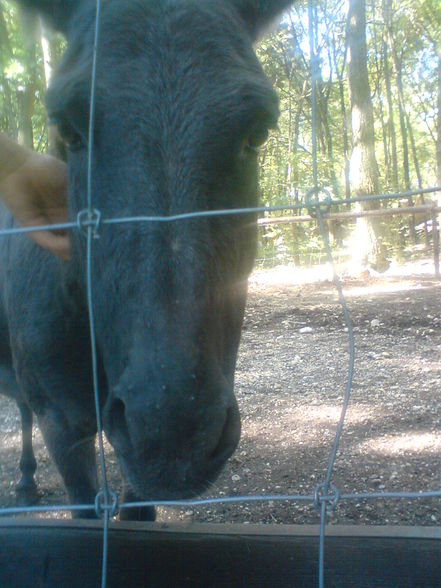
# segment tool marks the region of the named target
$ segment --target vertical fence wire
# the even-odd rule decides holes
[[[343,292],[341,283],[336,272],[331,250],[323,222],[319,206],[317,209],[317,220],[323,240],[328,260],[332,268],[333,277],[333,281],[338,293],[339,301],[342,308],[349,339],[349,362],[346,385],[342,409],[333,444],[323,487],[323,493],[327,496],[332,487],[333,497],[332,508],[336,508],[335,507],[339,498],[338,490],[331,485],[331,478],[344,426],[346,414],[349,404],[352,387],[355,358],[355,344],[353,327],[349,312]],[[324,500],[321,506],[320,540],[319,567],[319,588],[325,588],[324,568],[325,532],[327,509],[326,510],[327,502]]]
[[[316,128],[317,122],[317,74],[316,47],[314,31],[314,12],[312,0],[308,0],[308,26],[309,40],[310,62],[311,88],[311,131],[312,153],[313,190],[316,195],[318,191],[318,168],[317,145],[317,132]],[[324,499],[320,506],[317,495],[316,507],[319,508],[320,516],[319,560],[319,588],[324,588],[324,566],[325,544],[325,530],[326,524],[327,504]],[[323,486],[323,494],[327,495],[328,485],[326,482]]]
[[[317,91],[318,69],[317,41],[315,31],[317,24],[317,17],[312,0],[308,0],[308,24],[310,59],[311,89],[311,125],[313,184],[312,192],[316,195],[316,206],[314,211],[324,245],[327,258],[332,270],[333,281],[338,293],[339,302],[342,308],[349,339],[349,364],[345,391],[342,408],[324,482],[316,490],[316,506],[320,508],[319,564],[319,588],[325,588],[325,537],[328,509],[336,507],[339,497],[339,492],[331,483],[332,474],[342,434],[347,410],[349,403],[352,386],[355,356],[354,334],[351,320],[340,281],[337,275],[329,241],[325,229],[321,212],[320,191],[318,172],[317,129]],[[320,490],[322,501],[319,506]],[[328,497],[331,491],[333,496]]]
[[[319,588],[324,588],[325,535],[328,510],[334,508],[339,500],[357,500],[369,498],[441,498],[441,491],[415,492],[389,492],[341,495],[332,483],[332,476],[350,397],[354,369],[355,347],[352,324],[340,281],[335,270],[331,249],[324,225],[326,214],[322,212],[319,194],[323,189],[319,186],[317,140],[317,81],[318,65],[316,51],[317,41],[315,27],[317,23],[312,0],[308,0],[309,35],[311,68],[311,97],[313,193],[317,196],[315,204],[310,209],[316,218],[323,241],[328,261],[333,270],[333,279],[343,312],[349,339],[349,365],[342,409],[324,480],[315,490],[313,495],[243,496],[194,500],[148,501],[126,504],[120,504],[121,508],[132,508],[155,505],[172,506],[223,504],[269,501],[305,501],[314,503],[320,514],[319,564]],[[93,387],[97,425],[102,488],[97,494],[94,507],[97,514],[103,517],[103,541],[101,587],[105,588],[107,584],[107,575],[109,520],[117,511],[117,498],[108,485],[104,449],[104,440],[100,404],[97,351],[93,302],[93,245],[98,232],[100,222],[107,224],[146,222],[173,222],[190,218],[205,218],[282,210],[297,210],[305,208],[304,204],[292,206],[262,207],[251,209],[235,209],[197,212],[167,217],[137,217],[106,219],[101,220],[99,211],[93,209],[93,189],[95,102],[101,7],[101,0],[96,0],[95,27],[92,62],[87,162],[87,208],[80,212],[76,223],[65,223],[61,225],[28,229],[15,228],[0,231],[0,236],[59,228],[71,228],[85,232],[87,237],[86,258],[87,299],[89,318]],[[25,512],[42,512],[93,509],[92,505],[72,505],[64,508],[59,506],[0,509],[0,514],[15,514]],[[362,201],[403,197],[406,193],[370,196],[335,201],[329,198],[328,205]],[[439,187],[412,191],[416,194],[438,191]]]
[[[95,112],[97,67],[101,9],[101,0],[96,0],[95,24],[92,62],[88,140],[87,191],[87,208],[86,212],[88,220],[96,220],[96,226],[91,225],[87,226],[87,298],[90,334],[93,381],[93,388],[96,416],[100,466],[101,471],[102,493],[98,493],[95,505],[97,513],[103,516],[103,537],[101,583],[102,588],[106,588],[107,580],[108,547],[109,505],[109,490],[104,451],[104,438],[100,406],[97,353],[92,287],[93,271],[92,251],[94,238],[98,235],[94,232],[98,229],[99,216],[93,208],[93,178],[94,156]],[[101,505],[100,500],[102,496],[103,502],[103,507],[100,512]]]

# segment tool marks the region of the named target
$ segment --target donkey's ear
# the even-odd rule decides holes
[[[267,32],[284,10],[287,10],[294,2],[294,0],[231,0],[247,25],[254,40],[257,40]]]
[[[73,14],[77,7],[81,4],[81,0],[16,0],[19,5],[27,10],[38,14],[44,18],[54,29],[63,33],[67,32],[68,26]]]

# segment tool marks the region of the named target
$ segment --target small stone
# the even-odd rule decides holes
[[[235,474],[234,473],[231,478],[233,482],[237,482],[241,479],[239,475]]]
[[[310,327],[304,327],[299,330],[300,335],[301,334],[312,334],[314,332],[312,328]]]
[[[372,328],[376,328],[380,326],[380,321],[377,319],[373,319],[370,324]]]

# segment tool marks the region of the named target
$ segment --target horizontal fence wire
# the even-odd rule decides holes
[[[314,504],[321,514],[323,540],[327,513],[340,503],[346,501],[387,500],[420,500],[441,499],[441,490],[432,490],[417,492],[379,492],[341,493],[331,483],[332,470],[338,449],[338,443],[343,427],[345,413],[348,405],[353,365],[354,343],[350,340],[350,367],[341,415],[324,483],[318,485],[313,494],[297,495],[262,495],[219,497],[191,500],[149,500],[118,504],[107,485],[105,467],[104,452],[101,444],[99,449],[103,487],[99,495],[105,502],[98,504],[82,504],[0,508],[0,516],[10,516],[28,513],[32,514],[85,511],[97,512],[103,517],[103,547],[102,588],[106,587],[108,532],[108,524],[109,518],[122,510],[149,506],[172,507],[206,506],[219,504],[228,505],[241,503],[274,502],[294,503],[298,502]],[[78,221],[74,222],[34,227],[16,227],[9,229],[0,230],[0,237],[30,233],[35,231],[71,229],[86,232],[87,241],[88,279],[90,285],[93,275],[91,260],[92,249],[96,241],[94,237],[102,225],[112,225],[134,223],[163,223],[205,218],[252,214],[306,208],[306,204],[204,211],[168,216],[143,216],[103,219],[94,211],[80,215]],[[332,256],[323,225],[327,215],[321,213],[320,204],[316,204],[315,219],[320,227],[329,261],[333,267]],[[407,197],[408,193],[395,193],[352,199],[352,201],[361,201],[393,199]],[[324,542],[320,549],[320,588],[324,587],[323,570]],[[95,352],[94,371],[94,379],[97,393],[96,354],[96,344],[92,335],[91,347],[93,357]],[[337,287],[346,321],[350,321],[341,287]],[[92,290],[88,288],[89,312],[93,319]],[[441,187],[431,187],[417,193],[441,191]],[[347,201],[333,200],[332,205],[343,204]],[[338,279],[334,268],[334,282],[338,285]]]
[[[96,77],[101,1],[96,0],[96,16],[91,89],[91,108],[89,122],[87,208],[79,214],[76,221],[35,227],[14,227],[0,231],[0,237],[50,230],[78,230],[85,234],[87,241],[87,292],[91,337],[91,348],[95,405],[96,409],[102,489],[98,494],[95,504],[83,504],[0,508],[0,517],[29,513],[92,511],[103,518],[103,545],[101,587],[105,588],[107,583],[108,535],[108,520],[122,510],[149,506],[180,507],[236,504],[240,503],[275,502],[293,503],[298,502],[313,504],[320,513],[319,587],[324,588],[325,582],[324,574],[325,534],[328,513],[343,501],[441,499],[441,489],[417,492],[387,492],[341,493],[332,483],[332,475],[349,402],[354,368],[355,346],[352,325],[340,282],[335,270],[331,250],[324,227],[327,214],[331,206],[343,206],[356,203],[373,202],[402,199],[441,191],[440,186],[397,193],[370,195],[361,195],[343,199],[329,197],[325,203],[311,200],[310,195],[320,192],[317,176],[316,144],[314,149],[313,166],[314,186],[298,204],[285,204],[273,206],[187,212],[170,216],[152,216],[146,215],[112,218],[101,218],[101,213],[93,208],[92,191],[93,167],[94,97]],[[332,447],[327,470],[322,483],[316,486],[312,494],[264,495],[217,497],[193,500],[149,500],[118,504],[117,497],[108,486],[103,443],[103,431],[99,407],[99,397],[92,289],[93,272],[92,253],[100,228],[104,226],[139,223],[165,223],[243,215],[264,215],[276,212],[306,210],[316,219],[324,242],[327,258],[333,268],[333,275],[348,332],[349,344],[349,366],[341,413]],[[315,94],[315,50],[312,23],[315,16],[311,1],[309,1],[311,64],[312,87]],[[315,98],[313,94],[312,104],[313,128],[313,145],[315,140]]]
[[[108,510],[118,511],[144,507],[175,507],[179,508],[220,505],[229,505],[243,503],[279,502],[292,503],[298,502],[314,504],[317,500],[316,494],[299,494],[273,495],[269,494],[257,495],[241,495],[225,497],[212,497],[196,499],[170,500],[150,500],[118,503],[115,509],[113,504],[107,506]],[[388,500],[428,500],[441,498],[441,490],[410,492],[402,491],[392,492],[384,491],[378,492],[338,493],[338,502],[351,501]],[[23,514],[40,514],[58,512],[96,511],[96,504],[77,504],[71,505],[62,504],[56,505],[0,508],[0,516],[7,516]],[[319,496],[319,502],[334,502],[335,494]],[[102,511],[106,507],[101,507]]]
[[[212,210],[189,212],[172,215],[142,215],[123,217],[103,218],[94,211],[89,215],[87,210],[80,213],[75,221],[34,226],[19,227],[17,226],[0,230],[0,237],[46,231],[84,230],[91,226],[98,230],[100,226],[136,223],[166,223],[197,219],[224,217],[243,215],[265,215],[276,212],[309,210],[310,206],[304,201],[297,204],[285,204],[269,206]],[[329,204],[333,206],[342,206],[353,203],[369,202],[404,199],[414,195],[441,192],[441,186],[434,186],[408,192],[398,193],[388,193],[366,196],[359,196],[346,199],[332,198]],[[322,218],[326,221],[327,214],[322,212]]]

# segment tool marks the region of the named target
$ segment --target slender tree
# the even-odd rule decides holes
[[[437,79],[437,126],[436,149],[436,169],[437,185],[441,187],[441,49],[438,56]],[[441,205],[441,192],[439,192],[439,202]]]
[[[351,173],[351,182],[353,193],[360,195],[372,195],[378,192],[378,167],[375,154],[375,140],[374,121],[367,60],[366,27],[366,11],[365,0],[350,0],[347,17],[348,67],[348,76],[350,97],[352,140]],[[387,268],[387,261],[381,241],[380,230],[380,224],[377,220],[368,218],[359,218],[356,223],[354,234],[355,242],[353,254],[353,263],[368,265],[379,270]],[[359,205],[362,209],[370,209],[378,207],[376,203],[366,202]]]

